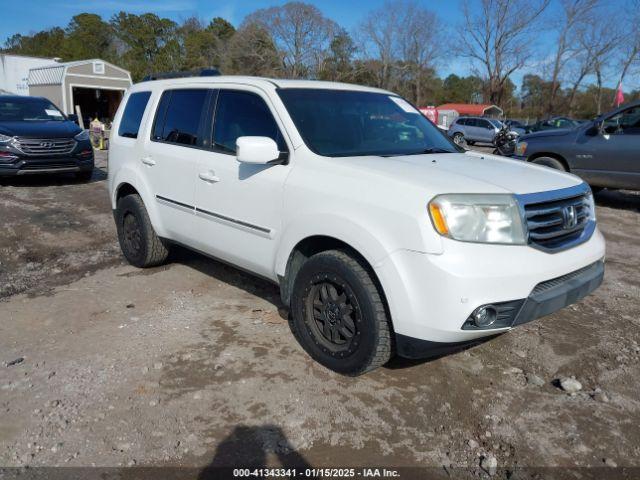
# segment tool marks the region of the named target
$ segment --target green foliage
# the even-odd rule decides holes
[[[63,58],[66,52],[65,31],[59,27],[55,27],[51,29],[38,32],[30,36],[25,36],[18,34],[12,36],[5,43],[6,47],[5,51],[31,56],[42,57],[59,57]]]
[[[357,48],[353,40],[346,30],[342,29],[333,37],[329,47],[329,54],[326,59],[319,72],[318,78],[323,80],[338,81],[351,81],[354,75],[353,59],[357,51]]]
[[[103,21],[99,15],[87,13],[82,13],[73,17],[65,31],[64,46],[64,54],[65,60],[78,60],[92,58],[100,58],[109,61],[114,60],[116,55],[113,43],[114,33],[111,25]]]
[[[218,17],[206,21],[193,17],[178,23],[152,13],[136,14],[120,12],[107,21],[95,14],[83,13],[73,16],[65,28],[56,27],[27,35],[15,34],[5,41],[3,52],[43,57],[59,57],[64,61],[95,58],[102,58],[129,70],[135,82],[150,73],[216,67],[228,74],[253,75],[273,77],[302,77],[380,86],[382,77],[386,78],[385,85],[421,106],[449,103],[470,103],[489,102],[491,88],[487,81],[475,75],[463,77],[452,74],[443,79],[437,76],[430,55],[436,54],[424,46],[436,42],[426,33],[435,29],[436,19],[430,12],[414,2],[396,3],[404,6],[403,15],[388,23],[388,8],[372,12],[368,33],[383,42],[386,25],[395,25],[395,43],[391,42],[387,55],[372,55],[364,50],[366,42],[358,35],[355,41],[347,31],[323,15],[317,7],[301,2],[290,2],[279,6],[259,10],[248,16],[238,30],[225,19]],[[543,117],[551,93],[551,82],[538,75],[530,74],[524,76],[518,96],[512,81],[507,77],[501,87],[501,106],[507,115],[532,120]],[[590,85],[574,91],[561,88],[555,98],[555,111],[581,118],[591,118],[599,111],[606,111],[612,106],[615,90]],[[414,17],[418,18],[409,35],[402,36],[397,32],[406,30]],[[640,90],[625,95],[627,102],[640,98]]]
[[[154,14],[150,13],[139,15],[130,14],[125,12],[120,12],[110,20],[117,40],[124,46],[120,59],[120,64],[131,72],[134,79],[138,80],[145,75],[154,72],[171,71],[180,69],[182,61],[181,48],[178,32],[178,25],[170,19],[161,18]]]
[[[476,103],[482,99],[482,94],[484,87],[483,80],[476,76],[460,77],[454,74],[450,74],[443,82],[443,89],[447,92],[447,97],[446,101],[450,103]]]

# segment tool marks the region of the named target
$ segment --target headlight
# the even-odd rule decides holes
[[[10,142],[13,138],[12,136],[4,135],[5,134],[0,134],[0,143],[6,143]]]
[[[520,156],[524,156],[525,153],[527,148],[527,142],[522,141],[518,141],[516,145],[515,151],[516,155]]]
[[[589,211],[589,219],[591,220],[596,221],[596,215],[595,202],[594,197],[592,192],[590,192],[586,197],[586,201],[588,205]]]
[[[89,140],[89,132],[88,130],[84,130],[78,134],[74,137],[76,140],[81,141]]]
[[[483,243],[514,244],[525,244],[525,234],[520,213],[517,202],[513,196],[504,194],[448,194],[436,196],[429,204],[429,210],[433,226],[439,234],[459,241]]]

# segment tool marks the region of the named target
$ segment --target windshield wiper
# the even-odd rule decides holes
[[[449,153],[456,153],[456,152],[440,148],[435,147],[431,147],[420,151],[409,153],[405,155],[413,155],[428,154]]]

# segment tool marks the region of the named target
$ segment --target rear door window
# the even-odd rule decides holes
[[[237,138],[243,136],[264,136],[273,139],[282,153],[287,151],[286,143],[272,114],[264,100],[254,93],[242,91],[221,90],[218,96],[215,115],[213,141],[214,148],[223,153],[235,153]]]
[[[137,138],[142,118],[151,94],[151,92],[145,92],[137,92],[129,95],[118,130],[118,135],[122,137],[133,138]]]
[[[207,109],[210,90],[206,89],[176,89],[163,92],[157,111],[152,136],[152,140],[187,146],[202,146],[205,128],[205,116]]]

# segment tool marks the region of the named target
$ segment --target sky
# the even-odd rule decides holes
[[[148,12],[153,12],[160,16],[170,18],[178,22],[192,16],[196,16],[206,21],[217,16],[223,17],[236,26],[240,24],[246,15],[258,9],[286,3],[285,0],[119,0],[85,0],[81,1],[61,0],[28,0],[24,3],[13,0],[0,0],[0,9],[2,21],[0,25],[0,44],[15,33],[28,34],[55,26],[66,26],[73,15],[83,12],[97,13],[107,20],[116,12],[125,11],[138,14]],[[359,24],[367,12],[381,6],[385,0],[304,0],[316,5],[325,15],[338,23],[349,31],[353,31]],[[441,34],[443,42],[455,42],[455,28],[461,20],[461,0],[417,0],[426,7],[435,12],[442,21],[443,27]],[[438,65],[437,71],[442,77],[452,73],[466,76],[474,71],[470,61],[445,54]],[[549,31],[541,30],[536,38],[537,59],[551,56],[554,42],[553,34]],[[539,73],[540,64],[533,62],[512,76],[512,80],[519,88],[524,74],[528,72]],[[559,0],[553,0],[546,14],[549,20],[559,14]],[[627,79],[625,89],[640,88],[640,77]],[[623,0],[607,0],[608,7],[614,9],[618,5],[622,5]],[[607,86],[615,87],[615,75],[607,82]]]

